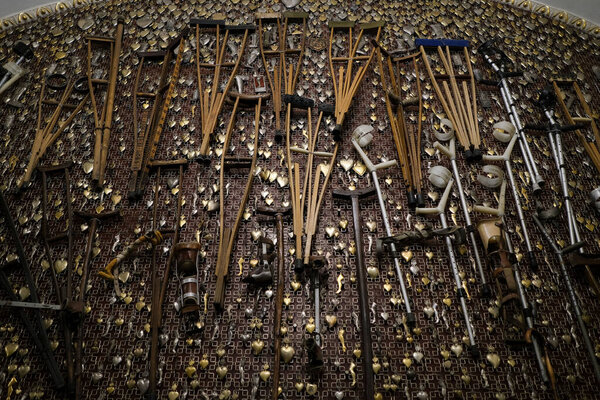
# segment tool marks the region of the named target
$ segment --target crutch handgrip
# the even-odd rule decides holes
[[[509,143],[509,144],[502,155],[483,155],[482,159],[485,161],[509,161],[510,159],[511,154],[515,144],[518,138],[515,134]]]
[[[470,42],[467,40],[445,39],[429,39],[419,38],[415,40],[415,46],[432,47],[440,47],[444,46],[451,47],[469,47]]]
[[[424,208],[416,207],[416,214],[425,215],[438,215],[444,212],[454,181],[454,179],[450,178],[446,186],[446,188],[439,203],[438,203],[437,207],[433,208]]]
[[[389,161],[382,162],[378,164],[375,165],[375,170],[384,169],[397,165],[397,160],[387,160]]]
[[[505,179],[502,183],[500,191],[498,206],[497,208],[487,207],[489,206],[476,205],[472,208],[477,212],[488,214],[500,217],[504,216],[505,205],[506,181]]]
[[[456,158],[455,142],[455,138],[452,138],[448,147],[447,147],[443,145],[439,142],[438,141],[434,142],[433,146],[442,153],[447,156],[451,160]]]
[[[397,160],[390,160],[382,162],[378,164],[373,164],[367,155],[362,148],[358,138],[354,135],[352,139],[352,143],[354,147],[362,159],[369,172],[376,171],[380,169],[385,169],[397,165]]]

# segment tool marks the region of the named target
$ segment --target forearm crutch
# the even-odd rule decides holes
[[[362,125],[354,130],[352,141],[353,146],[363,160],[364,163],[371,174],[373,179],[373,183],[376,191],[386,234],[387,237],[392,236],[391,228],[386,208],[385,198],[381,190],[378,178],[377,171],[397,165],[397,160],[391,160],[377,164],[373,164],[363,149],[365,147],[369,145],[373,138],[372,132],[373,128],[367,125]],[[412,328],[416,323],[416,318],[412,310],[410,302],[400,265],[400,261],[397,256],[395,243],[390,243],[390,249],[392,252],[394,265],[402,294],[406,311],[407,324]]]
[[[481,294],[485,297],[490,297],[491,293],[483,268],[483,263],[480,256],[475,235],[475,229],[472,223],[469,211],[461,181],[461,176],[459,172],[456,160],[456,155],[454,131],[453,126],[447,119],[444,124],[447,128],[447,132],[443,133],[435,131],[436,139],[450,142],[448,147],[444,146],[438,141],[434,142],[434,147],[447,157],[450,161],[459,196],[468,234],[471,244],[474,259],[480,277],[481,285]]]
[[[510,158],[515,144],[519,137],[513,124],[505,121],[497,122],[493,127],[493,131],[492,135],[499,141],[504,143],[508,143],[507,147],[502,155],[483,155],[483,161],[503,161],[505,165],[505,170],[509,180],[519,222],[523,233],[523,237],[525,241],[530,266],[533,271],[537,271],[538,266],[534,251],[532,246],[524,216],[519,193],[512,169],[512,164]]]
[[[527,141],[523,124],[522,124],[511,92],[508,85],[508,78],[515,77],[519,77],[524,74],[519,71],[510,71],[508,70],[513,64],[503,51],[494,46],[494,40],[489,40],[483,44],[478,48],[478,52],[482,54],[484,59],[490,66],[499,78],[499,81],[489,80],[479,80],[480,83],[499,87],[505,108],[509,116],[510,121],[516,129],[515,133],[518,139],[520,149],[527,171],[532,179],[532,189],[534,194],[540,192],[546,182],[538,171],[537,164]]]
[[[429,181],[436,187],[441,189],[444,188],[444,192],[437,207],[433,208],[416,208],[416,213],[422,215],[435,215],[439,216],[442,228],[447,229],[448,227],[445,214],[445,210],[447,203],[454,181],[452,174],[449,170],[442,166],[436,166],[430,169]],[[475,336],[467,307],[466,301],[467,293],[462,283],[451,239],[448,235],[445,238],[450,264],[455,282],[457,293],[464,319],[469,340],[469,351],[474,358],[479,358],[479,350],[475,341]]]
[[[500,307],[504,307],[510,302],[518,299],[521,309],[526,328],[524,335],[524,340],[532,345],[535,355],[536,362],[543,382],[552,386],[553,390],[557,389],[553,369],[551,365],[548,353],[541,335],[535,330],[533,311],[524,291],[519,267],[520,263],[514,255],[514,250],[508,233],[505,229],[504,211],[506,184],[502,170],[497,170],[495,178],[488,178],[486,183],[480,174],[477,179],[487,188],[495,188],[500,186],[500,193],[498,197],[498,208],[485,207],[476,205],[473,209],[478,212],[494,216],[494,218],[481,221],[476,225],[488,256],[498,255],[500,266],[494,270],[500,296]],[[499,277],[502,273],[508,293],[502,293]],[[509,146],[508,155],[517,137],[513,134]],[[490,170],[487,165],[482,171],[489,174]],[[519,325],[523,324],[519,320]]]

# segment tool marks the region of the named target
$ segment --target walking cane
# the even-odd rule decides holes
[[[374,388],[374,374],[372,365],[373,355],[371,336],[371,326],[369,317],[370,313],[368,296],[366,268],[364,264],[364,256],[362,232],[362,221],[360,217],[360,213],[359,200],[366,199],[374,194],[376,190],[373,186],[368,188],[357,190],[343,190],[337,189],[333,190],[333,197],[339,199],[350,199],[352,204],[353,220],[353,226],[357,251],[357,271],[359,295],[359,305],[361,320],[362,351],[364,355],[363,362],[365,397],[368,400],[374,400],[375,393]]]

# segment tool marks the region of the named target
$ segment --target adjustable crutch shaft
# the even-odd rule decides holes
[[[578,303],[575,292],[571,282],[563,256],[562,251],[557,246],[536,215],[533,216],[534,221],[543,235],[551,246],[558,258],[559,263],[562,276],[567,289],[567,294],[576,317],[576,321],[583,337],[584,343],[594,370],[594,374],[597,381],[600,383],[600,366],[596,357],[594,346],[591,341],[590,337],[582,317],[581,310]]]
[[[474,229],[472,229],[472,224],[462,186],[457,164],[455,158],[451,156],[451,164],[456,183],[460,201],[468,231],[470,240],[472,245],[473,254],[480,277],[482,285],[482,294],[487,297],[491,294],[491,292],[485,276],[475,237]]]
[[[510,181],[513,197],[515,202],[515,206],[522,231],[524,240],[526,245],[530,266],[533,270],[537,270],[538,267],[529,235],[524,216],[519,194],[517,188],[516,183],[512,169],[512,164],[509,160],[505,160],[505,169]],[[512,244],[510,247],[512,248]]]
[[[476,345],[473,330],[467,308],[466,301],[466,294],[461,282],[460,275],[458,270],[457,263],[453,249],[452,242],[449,236],[445,236],[446,243],[451,266],[457,289],[457,292],[461,306],[469,339],[470,349],[472,352],[476,350]],[[445,215],[443,212],[439,214],[440,221],[443,229],[447,229],[448,226]]]
[[[564,202],[566,210],[569,232],[570,244],[573,244],[581,240],[573,212],[566,175],[566,170],[564,166],[564,157],[561,134],[559,129],[556,129],[558,125],[554,119],[551,111],[545,109],[544,113],[550,122],[551,128],[548,132],[548,138],[550,142],[553,157],[555,161],[559,174],[559,178],[563,195]],[[582,253],[582,248],[578,250]]]
[[[407,323],[413,326],[416,322],[416,317],[412,311],[403,275],[400,266],[400,262],[396,255],[396,247],[393,241],[390,245],[390,249],[392,252],[394,265],[399,282],[405,306],[407,314]],[[387,237],[392,236],[391,228],[387,214],[385,203],[380,187],[376,170],[371,171],[376,191],[384,225]]]
[[[534,324],[532,311],[523,289],[521,277],[519,269],[519,262],[516,262],[513,266],[513,271],[517,285],[517,290],[527,328],[531,330],[534,329]],[[544,352],[542,348],[542,345],[539,341],[537,335],[532,335],[531,338],[532,346],[534,350],[536,361],[543,382],[546,384],[550,382],[545,362]],[[508,252],[512,254],[514,251],[511,241],[507,232],[503,228],[504,239]]]

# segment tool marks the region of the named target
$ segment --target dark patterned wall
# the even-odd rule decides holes
[[[126,196],[133,150],[133,88],[139,51],[164,48],[195,17],[227,19],[227,23],[254,23],[254,13],[287,10],[279,3],[257,4],[247,0],[226,2],[165,0],[93,3],[0,32],[2,60],[12,59],[11,47],[16,40],[30,41],[36,57],[25,64],[29,72],[19,83],[28,85],[17,109],[4,103],[0,109],[0,183],[15,218],[44,304],[57,302],[41,239],[41,175],[34,173],[31,185],[19,194],[14,191],[25,170],[34,138],[41,84],[48,69],[72,77],[83,76],[86,66],[85,34],[113,36],[118,15],[126,19],[105,190],[93,191],[89,170],[93,158],[94,121],[89,102],[42,158],[42,166],[72,161],[71,186],[74,210],[123,210],[122,220],[101,223],[94,244],[84,328],[83,398],[138,399],[150,366],[151,251],[142,251],[120,265],[120,298],[111,284],[95,274],[126,246],[151,227],[156,175],[151,174],[142,199],[130,202]],[[464,342],[466,332],[443,239],[406,249],[402,265],[418,327],[407,336],[402,323],[404,309],[392,259],[375,257],[375,239],[385,231],[376,199],[361,204],[367,267],[374,353],[380,364],[374,385],[383,398],[552,399],[552,391],[542,385],[531,347],[510,348],[504,340],[522,335],[499,313],[497,300],[479,297],[479,278],[468,253],[458,256],[459,267],[471,298],[467,301],[482,358],[471,359]],[[404,38],[443,36],[469,39],[474,66],[488,75],[489,70],[475,48],[492,37],[526,74],[510,83],[523,120],[532,124],[543,120],[533,101],[549,78],[575,78],[595,110],[600,97],[598,84],[599,44],[596,37],[547,18],[495,2],[474,1],[332,2],[301,2],[293,8],[309,12],[308,45],[296,92],[322,103],[334,103],[327,52],[318,42],[328,40],[327,20],[386,21],[380,41],[389,49],[410,45]],[[260,248],[253,239],[259,232],[274,240],[275,225],[260,222],[255,207],[289,202],[288,173],[282,156],[286,148],[275,142],[272,103],[268,100],[260,117],[258,170],[231,259],[224,314],[215,311],[209,299],[207,314],[200,312],[205,328],[202,332],[187,333],[184,318],[172,307],[180,289],[174,276],[163,278],[168,284],[161,333],[159,398],[252,398],[252,387],[258,382],[257,400],[270,397],[273,368],[272,330],[275,287],[251,289],[240,279],[248,274]],[[282,363],[280,384],[286,399],[310,398],[307,386],[317,384],[317,399],[364,399],[362,360],[354,357],[361,338],[352,314],[359,314],[355,256],[346,250],[355,246],[351,204],[332,199],[331,188],[365,187],[372,181],[350,143],[351,132],[360,124],[373,124],[376,136],[368,151],[372,158],[396,158],[376,59],[372,62],[346,118],[336,165],[322,206],[313,254],[323,254],[329,261],[327,282],[322,294],[322,315],[338,321],[322,330],[325,369],[319,379],[312,381],[306,370],[305,328],[314,312],[311,285],[294,280],[292,269],[292,224],[285,221],[286,299],[283,315],[287,340],[296,352],[290,363]],[[521,265],[525,293],[535,307],[537,328],[546,339],[560,398],[597,399],[597,385],[554,254],[530,219],[536,205],[518,149],[512,161],[540,269],[531,272],[525,257]],[[210,203],[218,200],[219,156],[232,106],[225,105],[212,141],[211,165],[191,162],[179,184],[173,171],[162,173],[158,203],[158,227],[172,226],[179,189],[184,199],[180,241],[200,240],[207,254],[199,267],[210,300],[214,289],[218,239],[218,212],[209,212]],[[0,310],[0,397],[21,398],[66,398],[54,388],[40,356],[16,312],[3,306]],[[202,142],[197,91],[194,32],[187,36],[182,66],[155,159],[195,158]],[[586,252],[599,252],[597,213],[588,202],[589,192],[600,184],[597,172],[574,133],[564,135],[567,178]],[[429,222],[438,227],[438,221],[417,216],[408,208],[401,171],[396,166],[379,174],[394,233]],[[504,145],[493,140],[491,125],[508,118],[498,90],[478,84],[480,130],[484,148],[501,152]],[[558,177],[545,134],[531,135],[531,147],[548,184],[539,201],[544,208],[562,202]],[[429,166],[449,163],[433,151],[433,129],[442,110],[422,68],[424,97],[423,176]],[[590,289],[584,276],[571,268],[571,274],[596,353],[600,355],[598,298]],[[475,181],[482,165],[465,163],[461,156],[458,161],[469,204],[496,203],[493,193]],[[62,180],[49,178],[49,230],[57,233],[66,227],[66,202]],[[238,115],[231,143],[235,155],[248,156],[252,149],[253,113],[248,109]],[[60,313],[43,311],[50,338],[64,373],[64,339]],[[244,170],[228,175],[227,221],[233,220],[245,182]],[[89,224],[76,216],[74,224],[75,273],[82,267]],[[511,195],[507,192],[507,229],[520,259],[525,250]],[[548,225],[561,246],[569,242],[564,209],[556,221]],[[260,58],[247,66],[252,47],[247,47],[239,75],[265,75]],[[458,196],[454,190],[447,213],[450,225],[464,224]],[[4,223],[0,229],[2,264],[16,255]],[[294,142],[305,143],[306,116],[293,117]],[[50,248],[59,270],[67,258],[66,241],[54,243]],[[162,277],[171,243],[169,239],[157,249],[157,264]],[[332,151],[331,120],[326,119],[320,142],[323,150]],[[428,207],[442,194],[424,180]],[[148,88],[155,88],[159,67],[147,74]],[[25,285],[18,273],[11,278],[16,292]],[[251,343],[262,340],[265,348],[255,356]],[[97,69],[106,68],[107,57],[95,59]],[[485,261],[485,273],[492,282],[492,265]],[[352,386],[351,364],[356,364],[356,386]],[[402,89],[414,94],[414,78]],[[4,100],[14,96],[16,85],[2,95]],[[267,368],[272,376],[264,380],[257,377]],[[251,94],[255,87],[248,79],[244,90]],[[481,97],[489,99],[489,108],[481,107]],[[343,328],[346,352],[338,337]],[[57,274],[62,284],[67,272]],[[338,276],[344,282],[338,294]],[[238,275],[240,258],[244,272]]]

